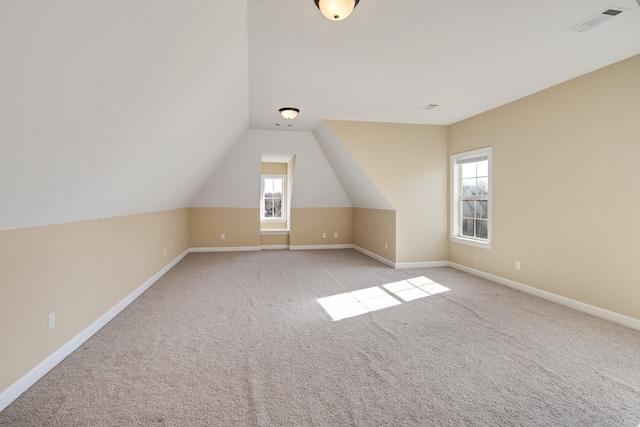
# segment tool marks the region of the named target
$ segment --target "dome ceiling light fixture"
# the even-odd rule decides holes
[[[359,0],[314,0],[316,5],[324,16],[331,21],[338,21],[347,18],[358,4]]]
[[[284,107],[286,108],[281,108],[279,111],[283,118],[289,120],[291,120],[295,118],[298,114],[300,110],[296,108],[290,107]]]

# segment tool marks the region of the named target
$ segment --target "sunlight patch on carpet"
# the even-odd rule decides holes
[[[447,291],[449,289],[423,276],[390,283],[381,286],[377,286],[317,299],[318,302],[334,321],[357,316],[370,312],[402,304],[401,300],[406,302]]]
[[[356,316],[400,304],[400,301],[394,298],[379,287],[377,286],[369,288],[322,298],[317,300],[334,321]]]

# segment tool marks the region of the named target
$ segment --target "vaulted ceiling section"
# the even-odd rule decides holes
[[[325,119],[447,125],[640,53],[640,8],[635,0],[615,0],[620,13],[585,32],[567,31],[571,27],[612,7],[608,0],[579,0],[522,2],[504,0],[431,2],[423,0],[362,0],[349,18],[335,23],[323,18],[312,0],[181,1],[163,0],[6,0],[0,3],[0,230],[163,210],[190,206],[236,142],[250,129],[314,131]],[[287,105],[301,109],[298,118],[282,127],[278,109]]]

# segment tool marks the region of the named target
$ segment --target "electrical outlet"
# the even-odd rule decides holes
[[[322,235],[323,238],[326,238],[326,232],[323,232]]]
[[[221,240],[225,240],[226,238],[225,234],[223,234],[225,233],[221,234]]]
[[[334,238],[338,238],[338,232],[335,232],[334,234]]]
[[[385,243],[385,250],[388,250],[388,245],[389,244]]]
[[[520,261],[515,261],[515,268],[516,270],[520,270]]]
[[[167,251],[165,247],[164,249],[164,256],[168,255],[167,254]]]
[[[51,331],[54,327],[55,329],[55,312],[53,312],[48,315],[48,330]]]

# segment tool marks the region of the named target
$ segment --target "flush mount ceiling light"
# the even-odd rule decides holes
[[[284,107],[286,108],[281,108],[279,111],[283,118],[289,120],[294,119],[298,114],[300,110],[296,108],[288,107]]]
[[[359,0],[314,0],[316,5],[327,19],[334,21],[338,21],[347,18],[358,4]]]

